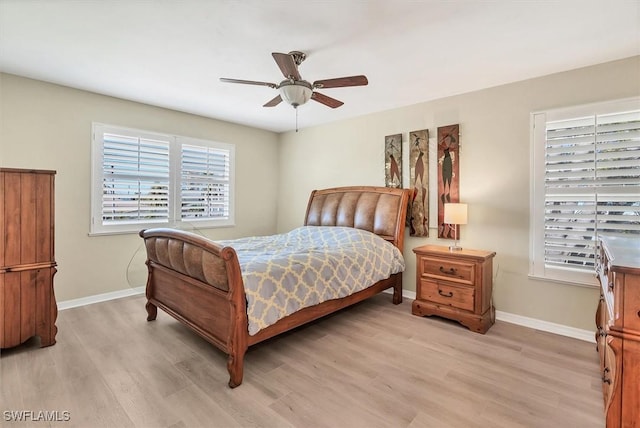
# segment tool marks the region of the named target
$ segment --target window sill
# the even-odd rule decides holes
[[[150,225],[141,225],[139,229],[133,230],[122,230],[100,231],[92,231],[88,233],[88,237],[95,237],[117,235],[138,235],[141,230],[156,228],[168,228],[189,231],[196,233],[201,230],[208,229],[214,229],[235,227],[235,222],[219,224],[204,224],[200,225],[188,222],[184,222],[180,225],[170,225],[166,224]]]
[[[594,273],[593,282],[587,281],[583,281],[563,279],[552,278],[540,276],[533,275],[529,274],[528,278],[532,280],[548,282],[587,288],[599,288],[599,283]]]

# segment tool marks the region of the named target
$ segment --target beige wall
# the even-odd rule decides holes
[[[278,163],[278,135],[270,132],[178,112],[5,74],[0,74],[0,166],[7,167],[56,170],[56,240],[55,249],[59,270],[54,279],[57,301],[62,301],[144,285],[144,254],[139,237],[135,234],[89,237],[90,205],[90,154],[92,121],[236,144],[236,227],[204,230],[205,235],[220,239],[274,233],[276,225],[276,207]],[[133,267],[127,268],[133,257]]]
[[[535,111],[640,95],[640,56],[628,59],[492,88],[330,124],[287,133],[281,136],[280,157],[278,231],[284,231],[301,224],[308,193],[313,189],[343,185],[384,185],[384,164],[383,143],[385,135],[403,133],[404,157],[407,166],[407,135],[410,131],[429,128],[431,138],[435,136],[437,127],[457,123],[461,125],[460,174],[461,201],[469,203],[469,224],[463,227],[461,244],[465,247],[496,251],[494,298],[497,310],[584,329],[593,329],[593,317],[598,296],[598,290],[576,286],[528,279],[529,232],[530,146],[529,129],[530,113]],[[411,248],[428,243],[449,245],[449,241],[410,237],[405,240],[405,252],[408,267],[404,275],[404,289],[415,290],[415,260]],[[408,168],[404,167],[404,184],[408,183]],[[431,181],[431,196],[435,195],[435,182]],[[438,232],[431,228],[430,235],[435,236]]]

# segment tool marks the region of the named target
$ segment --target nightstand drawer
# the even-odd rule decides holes
[[[425,300],[470,311],[474,311],[474,295],[475,289],[470,287],[461,286],[422,279],[420,285],[420,292],[417,298],[420,300]]]
[[[418,266],[419,271],[421,272],[423,277],[427,277],[435,279],[439,279],[461,283],[461,284],[474,285],[475,273],[475,264],[470,262],[458,261],[425,256],[419,258],[421,266]]]

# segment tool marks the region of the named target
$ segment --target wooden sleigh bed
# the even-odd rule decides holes
[[[346,297],[328,300],[299,310],[250,335],[248,330],[247,299],[240,262],[233,247],[225,246],[196,234],[172,229],[147,229],[139,233],[144,240],[147,253],[148,279],[146,289],[148,321],[156,320],[158,307],[187,326],[228,355],[227,368],[230,376],[229,385],[232,389],[242,383],[245,351],[252,345],[361,301],[387,289],[393,288],[393,304],[402,302],[402,272],[396,273]],[[403,247],[406,212],[409,194],[408,190],[377,187],[358,186],[315,190],[310,194],[304,226],[338,226],[365,230],[381,237],[402,251]]]

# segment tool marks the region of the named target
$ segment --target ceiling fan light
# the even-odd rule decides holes
[[[291,105],[295,108],[300,105],[305,104],[311,98],[312,92],[311,88],[305,85],[300,84],[297,81],[297,83],[285,85],[281,85],[279,89],[281,97],[285,102]]]

